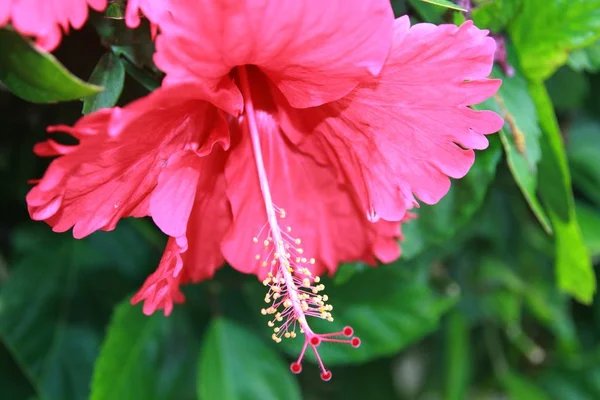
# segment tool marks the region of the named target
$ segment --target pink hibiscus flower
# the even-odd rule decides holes
[[[358,338],[339,339],[354,334],[350,327],[330,335],[313,332],[306,317],[333,319],[318,275],[334,272],[342,261],[389,262],[400,256],[397,239],[401,238],[399,222],[409,217],[408,210],[420,200],[431,205],[447,194],[451,179],[465,176],[474,161],[474,150],[487,148],[486,135],[501,128],[502,119],[490,111],[474,111],[468,107],[494,95],[501,82],[487,79],[492,66],[496,43],[469,21],[460,27],[452,25],[410,24],[407,16],[394,21],[388,0],[332,0],[320,3],[296,0],[172,1],[169,7],[172,18],[162,20],[155,62],[167,74],[162,88],[124,108],[107,109],[85,117],[72,128],[63,126],[51,129],[68,132],[80,140],[79,146],[67,147],[50,140],[35,147],[38,155],[61,155],[26,197],[32,219],[45,220],[59,233],[73,227],[74,237],[83,237],[98,229],[112,230],[121,217],[149,215],[170,238],[157,271],[150,276],[132,301],[143,301],[145,314],[162,308],[169,315],[175,303],[184,301],[179,285],[211,277],[225,260],[241,272],[256,274],[268,288],[263,315],[270,315],[274,341],[296,336],[297,325],[305,336],[304,348],[291,369],[297,374],[308,346],[315,352],[325,381],[332,377],[317,354],[317,346],[325,340],[360,345]]]
[[[97,11],[104,11],[107,6],[107,0],[0,0],[0,28],[10,22],[16,31],[26,36],[30,36],[36,38],[36,44],[45,50],[52,51],[60,44],[63,32],[68,33],[71,27],[79,30],[87,20],[89,12],[88,6]],[[166,0],[130,0],[127,5],[126,16],[126,22],[128,26],[133,28],[140,25],[139,11],[143,12],[152,22],[159,19],[161,14],[165,9]]]

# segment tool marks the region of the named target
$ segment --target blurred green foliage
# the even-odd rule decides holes
[[[352,325],[362,340],[362,347],[324,346],[321,354],[333,368],[334,380],[321,383],[316,365],[307,363],[301,376],[292,375],[287,367],[302,344],[297,339],[274,344],[259,311],[264,293],[254,279],[223,268],[213,280],[185,288],[187,303],[176,307],[171,317],[142,315],[141,308],[130,306],[129,299],[159,262],[165,239],[148,220],[124,220],[114,232],[99,232],[79,242],[67,234],[54,234],[45,224],[29,222],[24,202],[28,179],[39,177],[48,163],[33,156],[31,146],[44,138],[46,125],[75,122],[83,108],[79,102],[31,105],[3,89],[7,89],[32,102],[43,103],[82,98],[84,112],[128,102],[157,87],[161,74],[151,63],[152,46],[147,25],[136,31],[125,30],[113,3],[108,19],[96,14],[86,29],[67,38],[55,56],[41,53],[11,31],[0,30],[0,94],[0,179],[2,183],[0,238],[0,398],[8,400],[220,399],[527,399],[588,400],[600,398],[600,301],[596,301],[594,270],[600,260],[600,96],[600,0],[478,0],[467,14],[446,7],[450,1],[392,0],[397,15],[409,13],[412,20],[439,23],[470,19],[506,42],[508,58],[495,67],[492,75],[505,81],[497,96],[481,106],[501,113],[507,123],[499,134],[490,137],[490,148],[478,154],[474,167],[439,204],[418,209],[419,218],[404,226],[403,257],[395,263],[373,269],[361,264],[344,264],[334,278],[325,280],[336,311],[334,326]],[[105,88],[101,93],[74,75]]]

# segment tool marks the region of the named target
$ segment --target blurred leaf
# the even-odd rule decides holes
[[[434,244],[439,244],[452,238],[473,216],[480,207],[487,191],[488,186],[495,176],[496,168],[501,156],[501,147],[497,137],[491,135],[489,148],[477,154],[475,163],[465,178],[453,183],[449,192],[439,203],[434,206],[423,205],[416,211],[418,218],[403,225],[403,233],[406,239],[402,244],[403,252],[402,256],[405,260],[413,258],[427,249]]]
[[[45,399],[67,400],[87,398],[88,388],[93,363],[99,347],[101,336],[85,319],[77,318],[78,309],[75,288],[85,263],[89,263],[87,257],[94,257],[85,247],[84,243],[71,240],[59,240],[56,247],[41,247],[20,259],[0,295],[0,337],[10,349],[20,366],[34,382],[38,395]]]
[[[596,289],[596,281],[590,258],[582,238],[581,231],[577,222],[569,169],[560,131],[551,103],[545,88],[542,83],[531,83],[530,92],[537,109],[543,133],[541,138],[542,152],[542,158],[539,169],[539,189],[547,211],[550,217],[555,234],[556,256],[556,274],[559,288],[581,302],[587,304],[591,302]]]
[[[141,399],[148,400],[194,398],[193,378],[195,374],[195,360],[199,345],[195,338],[187,316],[183,307],[176,307],[171,316],[167,318],[159,312],[149,317],[143,314],[140,306],[132,306],[127,298],[116,309],[98,358],[95,365],[90,398],[94,400],[130,399],[134,400]]]
[[[13,399],[26,399],[32,397],[34,393],[33,389],[27,379],[17,365],[12,359],[7,349],[0,343],[0,386],[3,398],[8,400]]]
[[[598,160],[600,160],[600,123],[594,120],[580,117],[574,120],[568,131],[567,152],[573,178],[574,186],[600,208],[600,169],[598,166]]]
[[[99,232],[84,240],[75,240],[70,235],[53,233],[45,224],[28,224],[12,233],[13,266],[8,280],[0,293],[0,338],[8,347],[21,368],[31,381],[39,397],[48,400],[88,399],[89,388],[94,362],[99,350],[104,329],[114,305],[138,286],[157,257],[125,221],[114,232]],[[127,251],[131,256],[121,257]]]
[[[448,315],[445,328],[445,347],[446,351],[445,358],[445,400],[459,400],[467,398],[467,393],[470,381],[470,370],[471,366],[470,347],[470,334],[467,318],[460,312],[457,309]]]
[[[556,286],[548,282],[538,279],[529,281],[525,298],[528,311],[533,314],[538,321],[549,329],[556,337],[559,350],[564,353],[572,353],[579,350],[580,344],[572,317],[570,313],[570,308],[569,300],[566,295],[557,292]]]
[[[125,77],[125,68],[120,58],[111,52],[107,52],[101,58],[92,73],[89,82],[105,88],[103,91],[93,96],[84,98],[82,114],[88,114],[103,108],[108,108],[114,106],[117,102],[123,89]]]
[[[435,330],[439,325],[440,317],[454,306],[458,300],[458,296],[455,292],[446,296],[437,294],[425,283],[418,282],[396,274],[404,272],[397,266],[391,265],[357,273],[344,285],[326,285],[330,301],[334,308],[333,312],[334,322],[329,322],[313,317],[308,321],[314,331],[319,333],[338,332],[348,325],[352,326],[363,342],[358,349],[347,345],[332,343],[325,343],[319,347],[319,352],[327,367],[343,364],[357,363],[396,353]],[[303,337],[299,334],[296,339],[285,339],[278,345],[293,357],[297,357],[303,343]],[[258,314],[268,336],[273,332],[266,327],[266,320]],[[253,304],[261,304],[264,293],[259,296],[255,295]],[[307,351],[307,358],[314,360],[311,352]]]
[[[600,40],[598,40],[591,45],[581,49],[578,49],[570,53],[568,63],[570,67],[577,71],[583,71],[596,72],[600,70]]]
[[[499,68],[494,68],[493,76],[500,78],[504,81],[495,99],[495,104],[491,101],[485,102],[505,119],[505,125],[499,133],[506,154],[509,168],[516,182],[530,207],[546,232],[551,233],[552,229],[549,220],[536,195],[538,166],[541,156],[541,151],[539,142],[541,134],[536,110],[532,100],[527,92],[527,82],[517,71],[512,78],[506,77]]]
[[[577,218],[579,222],[583,236],[584,242],[592,258],[597,259],[600,255],[600,209],[587,206],[581,203],[577,203],[576,206]]]
[[[54,56],[39,49],[16,32],[6,29],[0,29],[0,81],[14,94],[28,101],[38,103],[46,103],[79,99],[101,92],[102,87],[88,84],[75,76],[62,66]]]
[[[121,20],[125,18],[125,5],[123,1],[112,1],[107,7],[104,13],[105,18]]]
[[[543,371],[538,381],[543,386],[553,399],[562,400],[590,400],[600,398],[600,353],[597,348],[583,354],[583,359],[573,362],[560,361],[553,366]]]
[[[203,399],[236,400],[249,399],[274,400],[283,398],[293,400],[302,398],[294,376],[278,354],[256,337],[254,333],[231,321],[220,318],[214,320],[210,326],[204,340],[203,349],[200,356],[197,388],[199,397]]]
[[[584,47],[592,43],[600,37],[600,0],[527,0],[522,2],[521,10],[509,25],[509,31],[513,42],[518,51],[522,68],[527,77],[536,80],[544,80],[553,74],[555,70],[566,62],[570,51]]]
[[[490,0],[476,6],[472,12],[472,18],[476,26],[482,28],[489,29],[493,32],[500,32],[510,21],[516,14],[521,4],[522,0]]]
[[[556,109],[560,111],[567,110],[574,110],[582,107],[589,93],[589,86],[587,78],[584,73],[579,73],[570,68],[565,66],[558,69],[556,73],[546,82],[548,92]]]
[[[500,381],[502,385],[506,390],[508,395],[511,400],[550,400],[550,397],[539,387],[533,382],[514,372],[507,372],[500,377]]]
[[[466,12],[467,10],[461,7],[449,0],[421,0],[421,1],[442,7],[459,11]]]

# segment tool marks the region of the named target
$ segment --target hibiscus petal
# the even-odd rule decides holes
[[[36,37],[38,45],[46,50],[51,51],[57,47],[62,37],[62,29],[67,33],[71,26],[79,30],[88,18],[89,12],[89,5],[97,11],[103,11],[107,5],[107,0],[20,0],[12,2],[11,12],[11,23],[17,31],[24,35]],[[0,26],[4,20],[1,15],[7,11],[1,7],[7,7],[6,4],[0,7]]]
[[[199,158],[193,151],[182,151],[172,155],[158,177],[158,183],[152,194],[150,202],[150,212],[154,221],[163,232],[173,237],[178,237],[184,235],[192,208],[199,178],[201,172],[198,167]]]
[[[233,80],[228,75],[235,66],[256,65],[276,84],[294,107],[310,107],[338,99],[349,92],[359,83],[379,73],[391,47],[393,15],[389,0],[330,0],[321,2],[292,0],[247,0],[225,1],[203,0],[173,0],[170,7],[174,19],[161,23],[162,34],[157,39],[156,65],[167,73],[165,84],[196,79],[214,89],[221,88],[237,92]]]
[[[174,303],[183,303],[185,298],[180,289],[180,281],[181,277],[180,273],[183,263],[181,256],[181,251],[174,238],[170,238],[168,242],[157,270],[147,278],[142,287],[131,300],[132,305],[144,301],[143,310],[144,314],[150,315],[159,309],[163,309],[167,317],[172,311]]]
[[[316,159],[327,160],[328,155],[323,153],[322,137],[316,135],[309,138],[305,144],[306,153],[301,153],[285,138],[273,116],[263,111],[258,111],[256,116],[259,126],[263,156],[273,199],[277,206],[285,210],[286,217],[279,220],[281,229],[292,237],[301,239],[301,247],[307,258],[316,258],[316,264],[307,266],[318,276],[326,271],[333,273],[341,262],[361,260],[375,264],[374,251],[377,257],[382,256],[389,260],[400,255],[396,239],[399,235],[399,224],[382,221],[374,224],[367,221],[359,205],[351,194],[352,188],[343,177],[338,177],[330,162],[320,163]],[[228,262],[241,272],[257,274],[262,280],[269,271],[269,267],[260,267],[265,260],[262,243],[266,238],[268,227],[259,235],[261,228],[267,221],[263,197],[260,190],[249,134],[244,130],[240,134],[226,165],[225,171],[228,184],[227,192],[233,212],[233,225],[223,241],[222,250]],[[258,244],[252,239],[255,234],[258,238]],[[257,260],[257,254],[262,256]]]
[[[466,174],[474,162],[474,149],[487,148],[487,140],[484,135],[499,131],[503,122],[499,116],[491,112],[477,112],[467,107],[493,95],[500,85],[501,81],[485,79],[492,67],[495,43],[486,33],[467,22],[461,26],[418,24],[409,29],[408,17],[396,21],[394,46],[381,74],[372,82],[361,84],[347,98],[318,108],[299,112],[290,111],[290,128],[302,132],[316,132],[324,137],[342,161],[338,164],[351,178],[366,210],[388,220],[401,220],[416,201],[413,195],[428,204],[437,203],[451,187],[448,177],[459,178]],[[294,141],[302,141],[301,134],[290,135]]]
[[[120,218],[127,216],[139,217],[149,215],[150,197],[158,182],[158,177],[172,155],[184,150],[197,154],[208,154],[218,142],[227,148],[229,141],[227,126],[222,116],[214,107],[202,100],[177,99],[172,96],[172,91],[159,90],[123,109],[116,108],[93,113],[83,118],[72,128],[64,129],[80,139],[80,144],[69,148],[65,155],[53,161],[43,178],[26,196],[31,217],[44,218],[58,233],[73,228],[73,235],[78,238],[86,236],[98,229],[113,230]],[[108,134],[110,125],[117,115],[126,121],[113,137]],[[48,207],[49,203],[58,196],[62,197],[60,208]],[[50,152],[54,149],[48,144],[36,147],[38,151]],[[168,184],[164,183],[159,188],[163,195]],[[172,198],[172,203],[176,205],[181,199]],[[163,218],[160,210],[152,213]],[[172,235],[177,237],[180,231],[174,230]],[[187,207],[191,207],[192,196]]]

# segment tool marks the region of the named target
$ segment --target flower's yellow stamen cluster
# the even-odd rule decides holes
[[[306,325],[305,316],[311,316],[333,321],[331,312],[334,306],[327,304],[328,296],[320,293],[325,289],[325,285],[320,282],[320,277],[312,275],[309,266],[315,264],[316,259],[304,257],[304,249],[298,246],[302,243],[301,239],[290,235],[292,228],[287,225],[286,232],[282,232],[280,243],[275,243],[270,231],[266,235],[266,239],[261,239],[257,236],[253,238],[253,242],[264,246],[263,252],[266,256],[259,254],[255,256],[256,260],[262,260],[261,267],[271,267],[266,277],[262,283],[269,288],[264,300],[269,306],[260,310],[261,314],[273,316],[267,325],[273,328],[273,340],[278,343],[284,338],[296,338],[296,324]],[[288,293],[289,285],[285,278],[286,271],[292,278],[294,294],[294,298]],[[285,210],[277,208],[278,216],[282,220],[286,215]],[[304,329],[300,326],[300,332],[304,333]]]

